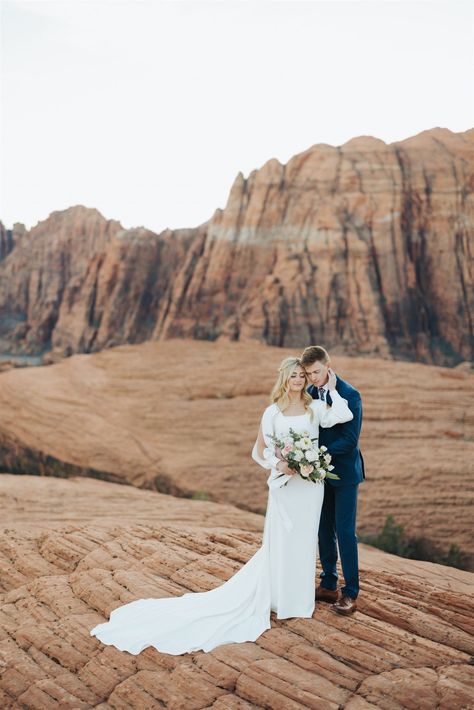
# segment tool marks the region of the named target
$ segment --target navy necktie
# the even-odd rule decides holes
[[[324,387],[318,387],[319,397],[323,402],[326,401],[325,393],[326,394]]]

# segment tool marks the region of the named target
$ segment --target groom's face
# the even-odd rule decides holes
[[[328,370],[330,366],[330,363],[325,364],[317,361],[305,367],[306,374],[310,383],[318,387],[325,385],[328,379]]]

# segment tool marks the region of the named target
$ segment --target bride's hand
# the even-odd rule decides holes
[[[277,465],[276,467],[279,472],[283,474],[289,475],[291,476],[295,474],[295,471],[289,467],[286,461],[281,460]]]
[[[328,388],[331,392],[332,391],[336,389],[336,376],[334,372],[331,368],[328,368]]]

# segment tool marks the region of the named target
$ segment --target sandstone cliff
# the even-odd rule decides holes
[[[22,229],[23,225],[16,224],[12,230],[6,229],[0,221],[0,262],[13,250],[18,236],[18,231]]]
[[[206,654],[199,652],[176,657],[159,653],[150,647],[136,657],[104,645],[89,635],[90,628],[104,620],[117,605],[148,596],[160,597],[210,589],[224,582],[256,551],[261,541],[261,517],[211,503],[181,501],[155,493],[86,479],[61,480],[35,477],[2,475],[2,500],[8,510],[0,536],[0,705],[3,710],[71,710],[99,708],[154,710],[162,706],[174,710],[271,708],[275,710],[432,710],[461,710],[470,708],[474,686],[473,651],[473,574],[424,563],[404,560],[361,546],[361,609],[351,618],[340,617],[323,605],[318,605],[312,619],[272,620],[272,627],[254,643],[228,644]]]
[[[217,212],[209,223],[203,252],[182,300],[179,283],[174,300],[177,306],[164,325],[164,334],[194,335],[197,329],[212,339],[222,333],[236,339],[256,338],[281,347],[319,342],[353,353],[377,353],[447,363],[458,357],[472,359],[472,324],[473,298],[470,243],[473,222],[474,154],[474,130],[459,134],[436,128],[402,142],[387,145],[374,138],[355,138],[339,148],[319,144],[284,165],[273,159],[247,178],[239,174],[232,188],[225,210]]]
[[[17,473],[25,472],[56,476],[87,475],[184,496],[196,495],[263,513],[267,500],[266,474],[251,460],[250,453],[280,360],[294,351],[248,343],[171,340],[116,347],[88,355],[76,355],[54,366],[10,371],[0,375],[0,468]],[[472,536],[474,425],[472,398],[474,375],[468,371],[377,359],[352,358],[337,356],[333,362],[336,372],[360,390],[364,404],[362,444],[368,479],[360,488],[358,517],[360,534],[380,532],[388,513],[412,535],[420,535],[437,544],[445,553],[454,542],[468,557],[469,566],[474,570],[474,552]]]
[[[30,231],[0,263],[0,335],[6,351],[36,353],[53,348],[59,353],[96,351],[114,344],[172,337],[254,339],[278,346],[301,346],[315,341],[342,352],[371,354],[445,364],[473,359],[473,297],[470,242],[474,210],[474,129],[460,134],[437,128],[389,145],[370,137],[358,137],[337,148],[319,143],[283,165],[272,159],[245,179],[240,173],[233,184],[226,207],[197,229],[168,231],[157,235],[143,228],[124,231],[116,221],[107,221],[95,210],[78,207],[53,214]]]

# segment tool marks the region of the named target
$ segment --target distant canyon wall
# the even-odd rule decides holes
[[[289,348],[318,342],[337,352],[380,355],[449,365],[473,358],[473,315],[472,239],[474,216],[474,129],[461,134],[434,128],[406,140],[388,145],[373,137],[358,137],[339,147],[318,144],[283,165],[272,159],[246,179],[239,173],[232,187],[226,207],[198,228],[154,233],[144,228],[124,230],[118,222],[105,220],[96,210],[78,206],[53,214],[28,232],[16,224],[16,238],[0,236],[0,352],[36,354],[51,349],[66,353],[94,351],[122,343],[173,337],[208,339],[254,339]]]

